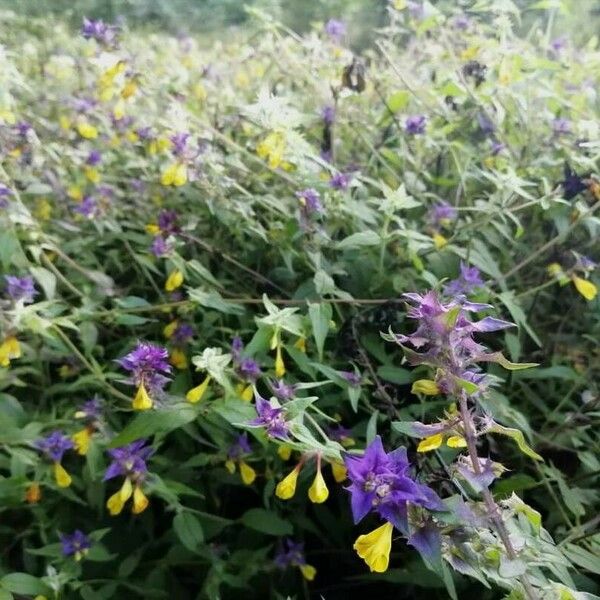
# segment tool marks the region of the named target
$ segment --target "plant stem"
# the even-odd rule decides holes
[[[460,411],[468,450],[473,469],[476,475],[481,475],[482,471],[477,451],[474,426],[468,406],[466,392],[463,391],[460,395],[459,402]],[[516,560],[518,556],[510,539],[508,531],[505,526],[501,516],[499,508],[494,499],[489,489],[485,488],[482,492],[488,515],[505,547],[507,555],[510,560]],[[519,579],[529,600],[538,600],[538,597],[525,573]]]

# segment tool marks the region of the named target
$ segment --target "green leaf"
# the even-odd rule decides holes
[[[509,437],[514,440],[521,451],[526,455],[538,461],[543,461],[543,458],[532,449],[526,442],[523,432],[517,429],[505,427],[495,423],[488,431],[491,433],[498,433]]]
[[[50,271],[42,267],[30,267],[31,273],[38,282],[44,291],[46,298],[50,300],[54,299],[56,288],[56,276]]]
[[[186,548],[192,551],[196,551],[204,539],[202,526],[198,518],[191,513],[186,511],[182,511],[175,516],[173,520],[173,525],[175,532],[182,543]]]
[[[541,347],[542,343],[537,335],[530,326],[527,320],[527,318],[523,310],[516,301],[514,291],[504,292],[497,296],[508,310],[512,318],[517,325],[524,328],[537,345]]]
[[[403,109],[408,105],[410,98],[410,93],[406,90],[399,90],[391,95],[387,100],[386,103],[387,108],[392,112],[395,113]]]
[[[108,447],[113,448],[122,446],[139,439],[151,436],[158,433],[165,433],[181,427],[195,420],[198,414],[199,408],[188,403],[179,403],[171,406],[167,409],[161,410],[153,410],[139,413],[134,418],[116,437],[112,439]]]
[[[467,394],[473,394],[479,391],[479,387],[474,383],[457,377],[453,379],[458,384],[460,388],[467,392]]]
[[[382,365],[377,370],[377,375],[381,378],[392,383],[400,385],[405,385],[411,383],[413,379],[413,374],[410,370],[389,365]]]
[[[326,303],[321,303],[315,304],[309,303],[308,310],[311,322],[313,335],[318,352],[319,360],[322,360],[325,340],[329,330],[330,323],[332,316],[332,308],[330,304]]]
[[[14,596],[7,590],[0,588],[0,600],[13,600]]]
[[[338,242],[336,246],[338,250],[366,247],[379,245],[381,241],[379,234],[373,231],[367,230],[355,233]]]
[[[565,546],[563,551],[570,560],[579,566],[588,571],[595,574],[600,575],[600,556],[574,544],[570,543]]]
[[[283,519],[275,512],[260,508],[254,508],[249,510],[242,516],[241,520],[244,525],[250,528],[265,534],[277,536],[290,535],[293,533],[293,528],[290,522]]]
[[[38,578],[26,573],[18,572],[14,572],[6,575],[0,579],[0,585],[5,589],[16,594],[33,595],[45,595],[50,596],[52,592],[49,587]]]

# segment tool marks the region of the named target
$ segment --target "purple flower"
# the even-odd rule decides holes
[[[62,546],[62,552],[64,556],[74,556],[78,561],[87,551],[91,546],[91,542],[87,535],[80,530],[76,530],[71,534],[63,534],[59,536]]]
[[[466,316],[470,312],[478,312],[492,307],[490,305],[473,303],[461,298],[442,304],[437,292],[431,291],[424,295],[413,293],[403,294],[411,304],[408,310],[408,317],[418,321],[418,327],[412,335],[394,334],[393,339],[401,345],[408,344],[422,352],[417,352],[404,348],[409,364],[427,364],[438,369],[436,381],[444,394],[461,394],[465,389],[466,382],[474,383],[478,390],[479,384],[485,381],[485,375],[479,372],[478,361],[498,361],[499,353],[487,353],[486,348],[472,339],[475,333],[498,331],[515,325],[493,317],[486,317],[474,323]]]
[[[452,22],[452,26],[456,29],[464,31],[464,30],[468,29],[471,23],[470,17],[463,13],[458,15],[454,18]]]
[[[427,119],[425,115],[414,115],[408,117],[405,122],[405,130],[407,134],[414,135],[424,134],[426,127]]]
[[[407,7],[410,13],[412,18],[416,20],[422,20],[425,16],[425,8],[424,4],[416,1],[408,0]]]
[[[97,216],[99,211],[97,201],[93,197],[88,195],[84,197],[82,201],[73,208],[74,212],[79,214],[88,219],[92,219]]]
[[[131,352],[117,361],[120,366],[131,374],[131,382],[137,387],[143,384],[150,395],[162,392],[163,389],[169,378],[165,375],[171,372],[171,368],[168,362],[168,353],[167,349],[147,342],[138,342],[136,348]]]
[[[20,121],[14,126],[15,132],[16,130],[17,135],[23,138],[26,138],[28,134],[32,129],[32,128],[31,124],[25,121]]]
[[[436,230],[443,226],[447,227],[452,221],[456,220],[458,214],[456,208],[444,201],[442,201],[431,208],[428,213],[428,221]]]
[[[245,431],[244,433],[238,436],[233,444],[228,448],[227,455],[230,460],[234,460],[238,459],[244,455],[250,453],[251,449],[250,444],[248,440],[248,435]]]
[[[361,375],[353,371],[338,371],[339,375],[347,382],[352,386],[355,387],[359,386],[361,382]]]
[[[410,475],[410,467],[405,448],[400,448],[388,454],[384,450],[380,437],[378,435],[365,451],[363,456],[346,455],[344,459],[351,484],[348,489],[351,494],[351,506],[355,524],[360,521],[372,510],[403,532],[407,532],[407,504],[409,503],[433,510],[443,510],[444,506],[437,494],[427,486],[416,482]]]
[[[553,133],[557,136],[564,135],[571,133],[571,123],[569,119],[563,118],[555,118],[552,122]]]
[[[444,287],[444,292],[447,296],[454,297],[461,295],[468,295],[476,288],[484,285],[479,269],[476,267],[470,267],[461,261],[460,266],[460,274],[458,278],[451,281]]]
[[[331,18],[325,23],[324,30],[327,35],[333,40],[337,42],[341,41],[342,37],[346,34],[346,26],[344,22],[337,19]]]
[[[172,144],[172,153],[176,156],[182,156],[185,154],[187,147],[187,142],[190,136],[190,134],[186,132],[180,132],[171,136],[170,140]]]
[[[259,427],[264,427],[268,436],[273,438],[284,439],[288,439],[289,426],[285,419],[282,408],[278,407],[273,407],[269,401],[256,394],[256,403],[255,407],[258,415],[259,416],[248,423],[250,426]]]
[[[143,127],[137,128],[135,131],[136,135],[138,136],[140,140],[148,140],[153,138],[153,134],[152,129],[150,126],[145,126]]]
[[[552,50],[555,55],[559,55],[568,45],[568,38],[565,36],[560,36],[550,41],[550,46]]]
[[[270,386],[274,394],[280,401],[284,402],[292,399],[295,395],[298,386],[293,384],[286,384],[283,380],[279,380],[274,382],[270,382]]]
[[[329,184],[331,188],[341,190],[345,190],[349,187],[352,177],[349,173],[336,172],[329,180]]]
[[[254,359],[250,358],[242,358],[236,366],[236,371],[239,376],[243,379],[247,381],[255,381],[261,374],[261,370],[259,365]]]
[[[174,344],[179,345],[183,345],[189,342],[193,338],[194,334],[194,329],[191,324],[185,323],[180,323],[176,328],[171,338]]]
[[[587,185],[585,182],[586,176],[580,175],[573,171],[568,163],[565,163],[564,168],[564,180],[560,182],[560,183],[563,188],[563,195],[565,199],[569,200],[575,197],[580,193],[587,189]]]
[[[328,436],[330,440],[338,442],[342,442],[352,438],[352,434],[351,430],[344,426],[340,424],[329,426],[326,430]]]
[[[302,566],[306,565],[306,560],[304,554],[304,544],[294,542],[287,538],[283,540],[282,544],[279,548],[274,559],[274,564],[279,568],[284,569],[290,566]]]
[[[10,189],[4,185],[0,183],[0,208],[4,208],[9,205],[8,204],[8,199],[11,195],[12,193]]]
[[[313,216],[319,215],[324,212],[319,193],[314,188],[309,188],[296,192],[296,196],[299,200],[301,209],[302,216],[307,219]]]
[[[79,407],[75,414],[75,417],[91,421],[95,421],[99,420],[102,414],[102,407],[103,403],[100,397],[95,396],[81,405]]]
[[[173,243],[164,239],[162,236],[155,236],[153,240],[152,244],[150,248],[152,254],[158,258],[166,256],[172,252],[173,248]]]
[[[322,108],[321,113],[321,117],[326,125],[332,125],[335,119],[335,106],[327,105]]]
[[[153,454],[153,449],[146,446],[146,440],[141,439],[124,446],[107,451],[111,459],[111,462],[106,471],[103,480],[106,481],[119,476],[124,476],[128,477],[133,481],[138,482],[144,479],[148,471],[146,461]]]
[[[102,157],[101,153],[97,150],[92,150],[89,154],[86,160],[86,164],[90,166],[96,166],[101,163],[102,159]]]
[[[496,156],[506,148],[505,144],[496,140],[492,140],[491,145],[491,152],[493,156]]]
[[[239,362],[241,359],[241,353],[244,348],[244,344],[242,340],[239,336],[235,336],[232,341],[231,346],[231,354],[233,358],[234,362]]]
[[[97,102],[92,98],[75,98],[72,100],[72,104],[75,111],[81,113],[86,113],[92,110],[96,106]]]
[[[110,45],[115,41],[117,29],[115,26],[106,24],[102,19],[95,20],[84,17],[81,33],[85,39],[94,39],[98,42],[105,45]]]
[[[24,305],[34,302],[34,297],[39,293],[35,290],[33,279],[31,276],[20,277],[8,275],[4,276],[7,286],[6,290],[9,296],[15,301],[23,300]]]
[[[67,450],[73,449],[74,445],[70,437],[66,436],[60,431],[54,431],[49,435],[36,441],[34,444],[38,450],[45,454],[46,457],[54,462],[61,462],[64,454]]]
[[[173,234],[177,234],[180,230],[178,223],[178,215],[176,211],[172,210],[163,210],[159,212],[157,219],[157,224],[162,233],[166,235]]]
[[[482,133],[486,136],[492,135],[496,129],[496,127],[494,123],[491,119],[486,113],[482,111],[477,114],[477,122],[480,129]]]

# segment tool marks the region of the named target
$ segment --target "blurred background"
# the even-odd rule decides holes
[[[375,34],[374,29],[386,23],[386,8],[391,0],[0,0],[0,10],[10,10],[22,15],[46,18],[50,15],[66,20],[75,27],[79,26],[84,15],[113,22],[123,18],[130,27],[158,29],[176,34],[205,34],[208,42],[221,31],[242,27],[251,19],[245,7],[260,9],[297,32],[302,32],[333,17],[343,19],[347,23],[351,45],[356,49],[367,46]],[[431,0],[430,4],[438,8],[468,9],[473,6],[480,8],[498,3],[512,3],[523,11],[523,21],[517,25],[525,36],[542,14],[541,9],[551,8],[550,26],[552,36],[565,35],[577,43],[587,43],[600,34],[600,0]]]

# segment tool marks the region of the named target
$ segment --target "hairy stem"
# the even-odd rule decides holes
[[[477,451],[474,426],[468,406],[466,393],[463,391],[460,396],[459,400],[459,404],[467,447],[475,475],[480,475],[482,471]],[[496,530],[506,550],[507,555],[510,560],[515,560],[517,555],[501,516],[499,509],[489,489],[485,488],[482,492],[488,515]],[[529,600],[538,600],[538,596],[526,575],[522,575],[519,580],[523,587],[526,595]]]

